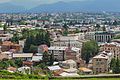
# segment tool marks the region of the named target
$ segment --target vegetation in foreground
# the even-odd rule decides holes
[[[36,75],[30,75],[26,74],[26,75],[18,73],[11,73],[7,71],[0,71],[0,79],[41,79],[48,80],[48,77],[44,77]]]

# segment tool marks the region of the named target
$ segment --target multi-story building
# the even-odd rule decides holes
[[[66,47],[62,47],[56,46],[52,46],[48,48],[49,55],[50,54],[54,54],[54,59],[57,60],[63,61],[67,58],[65,57],[69,57],[65,54],[67,53],[68,55],[68,49],[70,48]],[[80,52],[81,52],[79,48],[71,47],[70,49],[75,53],[73,53],[75,56],[79,54],[80,56]]]
[[[86,32],[85,35],[85,39],[90,40],[95,40],[95,32]]]
[[[112,58],[113,58],[113,54],[112,53],[108,53],[104,51],[105,52],[102,52],[98,55],[92,58],[94,59],[92,60],[93,66],[93,70],[94,74],[103,73],[105,73],[109,71],[110,67],[110,63]]]
[[[71,47],[82,48],[82,45],[83,41],[78,41],[74,40],[76,41],[72,41],[66,40],[68,41],[58,41],[60,40],[51,42],[51,46],[58,46],[63,47],[67,47],[70,41],[70,43]]]
[[[113,32],[108,32],[98,31],[100,32],[96,32],[95,35],[95,40],[98,42],[110,42],[111,40],[115,35],[115,33]]]
[[[111,42],[113,43],[105,43],[100,45],[100,51],[105,51],[109,52],[114,53],[114,57],[117,58],[117,57],[120,58],[120,44],[116,42]]]
[[[99,31],[95,32],[86,32],[85,35],[85,39],[90,40],[96,40],[98,42],[110,42],[112,38],[116,35],[116,33],[111,31],[112,32],[108,31]]]

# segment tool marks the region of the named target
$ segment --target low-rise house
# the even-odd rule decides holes
[[[70,73],[64,72],[60,74],[60,76],[65,77],[79,77],[80,75],[76,73]]]
[[[4,51],[11,51],[9,50],[13,49],[17,52],[21,52],[22,47],[18,44],[14,43],[13,43],[10,41],[4,41],[1,46],[1,50]]]
[[[0,34],[0,40],[5,41],[10,39],[14,36],[11,34]]]
[[[80,74],[88,75],[89,74],[93,74],[93,71],[90,69],[84,67],[80,67],[79,70]]]
[[[14,53],[10,52],[0,52],[0,60],[7,59],[12,59],[12,54]]]
[[[32,62],[40,62],[42,59],[42,55],[34,55],[32,58]]]
[[[23,61],[23,66],[33,67],[31,66],[33,66],[33,62],[29,61]]]
[[[20,58],[24,60],[31,61],[33,56],[33,53],[16,53],[18,54],[14,54],[13,53],[12,58]]]
[[[75,61],[73,60],[65,60],[67,61],[63,61],[59,63],[60,67],[68,69],[71,68],[77,68],[77,65]]]

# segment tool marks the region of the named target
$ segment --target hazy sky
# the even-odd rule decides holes
[[[41,4],[54,3],[55,2],[62,1],[66,2],[73,1],[86,1],[84,0],[0,0],[0,3],[13,1],[16,2],[39,2]]]
[[[14,4],[15,4],[26,7],[27,8],[31,8],[37,6],[41,4],[48,4],[55,3],[61,1],[67,2],[74,1],[87,1],[85,0],[0,0],[0,3],[10,2]],[[91,0],[87,0],[89,1]]]

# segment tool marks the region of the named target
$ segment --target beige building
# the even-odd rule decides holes
[[[54,54],[54,58],[55,60],[64,61],[66,58],[66,49],[67,51],[68,47],[62,47],[56,46],[52,46],[48,48],[49,55],[50,54]],[[80,52],[81,50],[79,48],[73,47],[70,49],[75,52],[72,54],[77,55],[79,54],[80,56]]]
[[[110,63],[112,58],[113,58],[113,54],[112,53],[108,53],[104,51],[105,52],[102,52],[98,55],[92,58],[94,59],[92,60],[93,66],[93,70],[94,74],[103,73],[107,73],[109,71],[110,67]]]
[[[120,44],[116,42],[111,42],[113,43],[105,43],[100,45],[100,51],[104,51],[114,53],[114,57],[116,58],[119,57],[120,59]]]
[[[57,41],[51,42],[51,46],[58,46],[67,47],[69,43],[69,40],[65,41]],[[80,41],[77,41],[73,40],[75,41],[70,41],[70,46],[73,47],[82,48],[82,43],[84,42]]]

